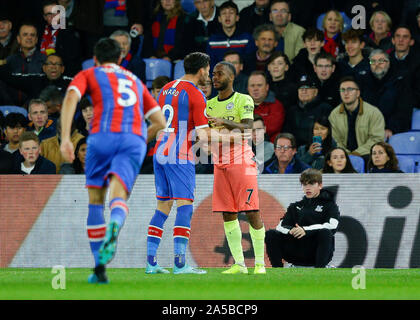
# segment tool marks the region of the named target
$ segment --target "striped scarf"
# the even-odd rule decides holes
[[[175,35],[178,16],[175,16],[175,17],[169,20],[167,27],[165,31],[164,36],[163,48],[166,53],[168,53],[174,48],[175,42]],[[163,15],[159,13],[156,18],[156,22],[155,20],[152,25],[152,29],[153,45],[155,50],[157,49],[159,36],[160,33],[161,23]]]
[[[105,0],[105,5],[104,9],[115,9],[115,16],[124,16],[126,13],[126,0]]]

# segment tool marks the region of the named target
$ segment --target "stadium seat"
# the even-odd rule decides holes
[[[344,20],[344,27],[342,32],[344,33],[346,31],[351,28],[352,24],[351,23],[351,19],[344,13],[346,12],[340,12]],[[322,13],[317,19],[316,25],[319,30],[323,31],[322,22],[324,18],[326,13]]]
[[[420,109],[416,109],[413,111],[412,120],[412,125],[411,129],[414,130],[420,130]]]
[[[355,170],[359,173],[364,173],[365,171],[365,163],[363,158],[359,156],[353,155],[349,155],[350,160]]]
[[[187,14],[190,14],[197,10],[194,4],[194,0],[181,0],[181,5],[184,10]]]
[[[17,106],[0,106],[0,110],[3,114],[5,116],[10,113],[20,113],[27,117],[27,111],[25,108]]]
[[[405,173],[414,173],[416,172],[416,168],[414,159],[409,156],[398,155],[397,157],[399,165],[400,170],[404,172]]]
[[[410,131],[396,134],[390,137],[389,143],[394,149],[394,150],[398,157],[402,155],[411,157],[415,162],[416,167],[420,167],[420,131]]]
[[[159,76],[168,76],[170,79],[172,75],[172,63],[166,60],[162,59],[158,59],[146,58],[144,61],[146,65],[146,84],[148,88],[151,88],[152,83],[155,78]]]
[[[184,61],[182,60],[181,60],[177,62],[174,67],[174,74],[173,78],[176,79],[178,79],[185,75],[184,65]]]
[[[82,62],[82,69],[84,70],[90,68],[94,66],[94,62],[93,58],[89,59],[88,59]]]

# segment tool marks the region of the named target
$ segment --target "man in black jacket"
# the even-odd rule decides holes
[[[301,175],[300,180],[305,195],[301,201],[290,204],[285,215],[276,228],[267,231],[265,239],[267,253],[273,267],[283,267],[282,259],[295,265],[306,266],[313,266],[317,268],[325,268],[332,259],[334,248],[334,235],[338,226],[340,213],[338,207],[335,202],[333,193],[326,190],[322,190],[322,173],[313,168],[305,170]]]
[[[60,91],[65,92],[72,79],[72,78],[63,75],[65,67],[60,56],[56,54],[50,54],[47,58],[42,68],[44,73],[25,74],[19,73],[11,73],[9,68],[6,66],[1,67],[0,72],[0,80],[2,80],[8,85],[16,89],[21,90],[26,94],[26,99],[29,100],[33,98],[38,98],[41,91],[50,85],[56,86]],[[24,99],[20,99],[16,101],[16,105],[22,105],[25,101]]]

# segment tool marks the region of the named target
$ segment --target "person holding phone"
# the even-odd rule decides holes
[[[312,139],[305,145],[300,146],[298,149],[298,155],[301,160],[313,168],[320,170],[324,167],[325,160],[325,156],[331,148],[337,146],[332,136],[331,126],[327,116],[321,116],[315,120],[312,129],[313,134]]]

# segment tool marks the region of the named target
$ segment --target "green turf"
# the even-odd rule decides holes
[[[301,268],[273,269],[269,268],[266,275],[253,275],[250,267],[250,275],[223,275],[219,273],[224,269],[210,268],[207,275],[176,275],[170,274],[146,275],[143,269],[109,269],[107,273],[111,283],[107,285],[93,285],[87,283],[87,278],[90,273],[90,269],[66,269],[66,288],[62,290],[55,290],[51,287],[54,275],[50,269],[17,269],[5,268],[0,270],[0,300],[13,299],[110,299],[173,300],[232,300],[247,299],[251,300],[308,299],[363,299],[420,299],[420,269],[366,269],[366,288],[355,290],[352,286],[352,279],[359,274],[353,274],[351,269],[313,269]]]

